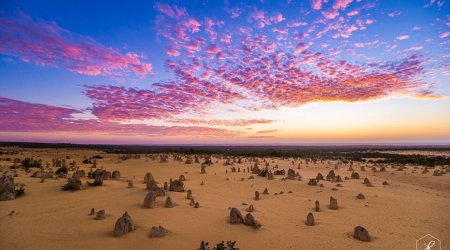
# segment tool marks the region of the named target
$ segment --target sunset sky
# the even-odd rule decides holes
[[[352,0],[202,1],[198,0],[160,1],[40,1],[5,0],[0,2],[0,141],[21,141],[123,144],[240,144],[387,143],[428,144],[450,143],[450,2],[443,0],[374,1]]]

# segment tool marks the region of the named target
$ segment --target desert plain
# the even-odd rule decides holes
[[[447,165],[430,168],[424,173],[425,166],[378,164],[320,159],[313,161],[306,158],[252,157],[219,155],[155,154],[124,155],[89,149],[37,148],[3,147],[0,164],[2,173],[15,176],[14,183],[24,183],[25,193],[21,196],[11,200],[0,201],[0,249],[197,249],[202,241],[208,241],[211,247],[221,241],[235,241],[238,249],[416,249],[416,240],[427,234],[433,235],[441,241],[442,249],[450,249],[450,177]],[[165,195],[156,197],[153,208],[144,207],[144,200],[148,192],[144,179],[145,173],[151,173],[160,188],[171,179],[176,180],[184,176],[184,192],[164,191]],[[229,220],[231,208],[238,208],[244,217],[250,205],[254,207],[253,215],[259,226],[231,224]],[[119,171],[120,177],[104,179],[101,186],[89,186],[88,172],[97,168],[112,172]],[[116,222],[127,211],[134,223],[135,230],[118,237],[113,234]],[[55,158],[70,169],[66,176],[43,178],[31,178],[35,172],[54,172],[59,168],[54,164]],[[75,172],[81,170],[86,173],[81,179],[81,191],[62,191],[62,187]],[[43,169],[30,168],[27,172],[12,160],[30,158],[42,160]],[[273,180],[252,173],[256,162],[259,169],[267,167],[269,171],[285,170],[285,175],[273,175]],[[371,241],[359,241],[353,237],[355,226],[362,226],[370,233]],[[162,225],[168,232],[164,237],[150,237],[151,227]],[[89,213],[93,207],[96,211],[105,210],[105,219],[99,220]],[[342,178],[342,182],[327,181],[326,177],[331,170]],[[193,197],[200,207],[194,208],[187,197],[187,190],[191,190]],[[307,213],[312,213],[316,224],[311,226],[306,224]],[[331,195],[338,201],[338,209],[329,209]],[[314,185],[308,185],[311,179],[317,179],[319,172],[325,178]],[[164,205],[169,195],[175,207],[169,208]],[[289,169],[295,172],[295,178],[287,178]],[[358,173],[360,179],[351,179],[353,172]],[[317,200],[321,204],[318,212],[314,206]],[[255,201],[255,190],[260,193],[259,199]],[[366,198],[360,199],[355,198],[361,193]],[[210,159],[212,164],[203,164],[206,159]],[[363,184],[366,177],[371,185]],[[435,170],[441,171],[439,176],[434,175]],[[94,155],[96,168],[92,168]],[[206,173],[201,173],[202,163]],[[85,159],[91,160],[86,164],[82,164]],[[269,194],[262,194],[266,187]],[[160,162],[165,156],[168,162]],[[131,180],[133,187],[128,187]]]

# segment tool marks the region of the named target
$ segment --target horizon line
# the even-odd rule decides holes
[[[296,146],[300,147],[315,146],[380,146],[388,146],[411,147],[419,146],[422,147],[450,147],[450,143],[394,143],[353,143],[339,142],[327,143],[323,142],[311,143],[282,143],[268,144],[260,143],[262,144],[248,143],[201,143],[197,144],[193,143],[163,143],[141,144],[115,143],[85,143],[63,142],[44,142],[22,141],[0,141],[0,144],[47,144],[51,145],[60,144],[79,145],[81,146],[85,145],[94,146],[140,146],[144,147],[161,146],[168,146],[191,147],[211,146],[224,147],[229,146],[234,147],[245,146],[268,147],[290,146],[294,147]]]

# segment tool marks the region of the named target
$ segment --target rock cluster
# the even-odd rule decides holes
[[[173,180],[175,181],[171,181],[169,187],[169,191],[182,192],[184,192],[184,183],[182,181],[178,180]]]
[[[68,190],[72,191],[81,190],[81,187],[82,183],[80,179],[79,178],[75,178],[71,177],[73,178],[69,178],[67,183],[63,186],[62,185],[62,190],[64,191],[68,191]]]

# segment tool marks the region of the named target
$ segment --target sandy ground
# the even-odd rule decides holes
[[[299,170],[291,164],[291,160],[270,159],[271,166],[278,165],[286,170],[290,167],[301,173],[302,181],[292,180],[282,181],[280,175],[270,181],[259,176],[249,180],[250,173],[224,173],[229,167],[223,166],[223,159],[207,168],[207,174],[200,174],[200,164],[189,165],[170,159],[168,163],[160,163],[145,157],[118,162],[116,155],[84,150],[31,149],[11,158],[35,156],[51,163],[51,158],[64,158],[68,155],[88,172],[90,165],[81,164],[83,156],[104,155],[104,159],[98,160],[98,165],[110,171],[119,170],[122,176],[120,180],[107,180],[102,187],[88,187],[83,179],[83,190],[74,192],[64,192],[59,188],[66,183],[66,179],[50,180],[40,184],[40,179],[28,177],[21,171],[15,182],[26,183],[26,195],[15,200],[0,202],[0,249],[197,249],[203,239],[211,244],[221,241],[235,240],[239,249],[415,249],[416,240],[426,234],[430,234],[442,240],[442,249],[450,249],[450,174],[439,176],[411,172],[412,166],[403,171],[397,171],[388,166],[386,173],[372,173],[368,167],[364,173],[360,171],[358,165],[354,167],[362,178],[358,180],[345,180],[337,191],[330,190],[337,184],[321,180],[325,187],[307,185],[308,178],[315,177],[319,171],[325,176],[335,163],[303,164]],[[185,193],[168,192],[175,204],[175,208],[164,208],[165,197],[158,197],[155,208],[149,209],[142,207],[146,191],[143,179],[146,172],[151,172],[160,185],[171,178],[176,179],[181,173],[186,176],[185,188],[191,189],[195,198],[201,204],[198,209],[191,207]],[[253,204],[256,210],[253,214],[262,225],[260,229],[228,223],[229,207],[238,207],[245,216],[247,206],[241,203]],[[137,230],[119,238],[113,237],[114,223],[126,210],[137,225]],[[361,242],[352,238],[353,228],[359,225],[365,227],[374,239],[370,242]],[[163,225],[170,232],[165,238],[149,238],[150,227]],[[88,214],[93,206],[96,210],[105,209],[107,216],[105,220],[98,221]],[[338,199],[339,210],[331,210],[327,208],[330,195]],[[312,211],[316,220],[316,226],[305,226],[306,215]],[[261,200],[254,201],[254,190],[262,191],[267,187],[271,195],[261,195]],[[351,175],[346,165],[334,171],[343,177]],[[374,186],[368,187],[362,184],[363,177],[368,177]],[[321,212],[313,212],[316,199],[321,202]],[[135,188],[127,188],[127,179],[134,179]],[[354,197],[360,192],[365,195],[366,200],[358,200]],[[243,168],[251,165],[248,161],[234,166]],[[10,165],[10,162],[1,161],[0,166]],[[16,212],[12,217],[8,215],[12,209]],[[390,182],[388,186],[381,185],[386,180]],[[274,195],[282,190],[284,194]]]

